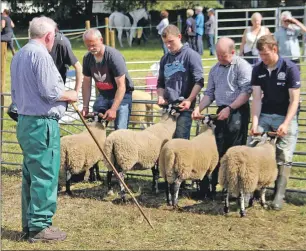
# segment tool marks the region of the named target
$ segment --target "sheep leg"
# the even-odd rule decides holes
[[[70,196],[72,196],[72,193],[70,188],[71,186],[71,179],[72,175],[70,171],[68,169],[66,172],[66,193]]]
[[[246,216],[245,203],[245,198],[244,193],[242,190],[239,194],[240,208],[240,216],[242,217]]]
[[[108,195],[112,195],[114,194],[113,191],[111,181],[113,173],[113,171],[108,171],[107,174],[107,181]]]
[[[224,201],[224,213],[225,215],[229,213],[229,193],[228,189],[223,189]]]
[[[167,179],[165,182],[166,188],[166,193],[167,205],[170,206],[171,206],[172,202],[171,204],[171,199],[170,186],[168,182],[167,183]]]
[[[154,166],[153,166],[151,170],[152,170],[153,180],[152,186],[152,190],[153,194],[155,191],[155,194],[158,194],[159,190],[158,189],[158,185],[159,173],[158,162],[156,162]]]
[[[91,182],[95,182],[96,180],[96,178],[94,170],[95,166],[92,166],[89,170],[90,174],[89,175],[88,181]]]
[[[267,208],[266,200],[265,197],[266,189],[264,186],[262,189],[261,187],[260,194],[260,202],[262,207]]]
[[[124,203],[126,202],[126,192],[124,187],[121,182],[119,182],[120,184],[120,192],[121,198]],[[119,171],[119,174],[122,180],[124,181],[124,174],[122,170],[120,173]]]
[[[178,206],[178,199],[179,189],[182,182],[181,180],[177,179],[176,179],[173,184],[171,184],[170,188],[172,200],[172,204],[174,208]]]
[[[100,175],[98,162],[92,167],[95,169],[96,177],[97,182],[98,181],[102,181],[102,179]]]

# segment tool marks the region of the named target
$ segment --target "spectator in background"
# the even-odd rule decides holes
[[[187,15],[186,26],[185,33],[186,37],[186,41],[188,42],[190,47],[194,50],[197,51],[195,36],[196,38],[196,25],[194,17],[193,19],[194,12],[192,9],[188,9],[186,13]]]
[[[168,51],[167,47],[164,43],[162,39],[162,33],[163,31],[169,24],[168,16],[169,14],[166,10],[162,10],[164,11],[161,11],[160,16],[162,20],[160,22],[157,26],[156,28],[158,31],[159,36],[160,34],[160,38],[162,45],[162,47],[165,55]]]
[[[243,34],[242,41],[240,47],[240,56],[244,56],[249,57],[255,56],[258,57],[258,51],[256,47],[257,40],[261,37],[261,36],[270,34],[270,32],[268,28],[263,26],[261,26],[262,16],[260,13],[256,12],[252,14],[251,19],[252,26],[245,29]],[[257,58],[245,58],[245,60],[249,62],[251,65],[255,64],[258,60]]]
[[[300,65],[300,48],[298,38],[299,34],[300,36],[300,31],[306,32],[306,26],[297,20],[298,19],[293,18],[291,12],[287,11],[285,11],[281,13],[281,27],[279,27],[278,31],[275,32],[274,36],[278,43],[279,55],[282,57],[288,58],[293,62],[298,65],[299,69],[300,68],[299,63]]]
[[[7,42],[8,47],[12,52],[13,57],[15,53],[15,51],[12,38],[13,38],[13,28],[15,27],[14,23],[9,16],[10,12],[8,11],[10,10],[4,9],[1,18],[1,25],[2,29],[1,34],[1,41],[3,42]]]
[[[197,52],[201,55],[203,55],[203,37],[202,39],[204,32],[204,17],[203,12],[202,14],[203,9],[201,6],[197,6],[196,8],[195,6],[196,19],[195,17],[196,25],[196,40]]]
[[[215,44],[214,40],[216,24],[215,13],[213,12],[215,12],[213,8],[209,8],[211,9],[208,9],[208,15],[209,19],[208,20],[205,24],[205,32],[207,40],[207,43],[210,51],[210,55],[213,56],[215,55]]]

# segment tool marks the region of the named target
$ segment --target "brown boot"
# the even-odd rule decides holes
[[[29,233],[29,237],[28,241],[32,243],[40,241],[44,242],[53,241],[60,241],[65,240],[67,235],[66,234],[65,232],[61,231],[58,228],[51,226],[48,227],[39,232],[31,232]]]
[[[285,196],[285,193],[288,180],[290,175],[291,168],[292,167],[287,165],[283,165],[279,167],[279,171],[278,176],[276,182],[275,191],[275,195],[274,199],[272,203],[272,208],[275,210],[281,210],[283,205],[283,200]]]

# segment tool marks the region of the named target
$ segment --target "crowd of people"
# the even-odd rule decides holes
[[[294,48],[299,30],[306,32],[306,27],[291,16],[290,12],[283,12],[282,17],[282,29],[273,36],[267,28],[261,26],[261,14],[255,13],[252,17],[252,27],[246,29],[243,36],[243,53],[251,51],[258,54],[261,60],[254,67],[247,61],[236,54],[234,41],[228,37],[222,37],[214,45],[214,9],[208,9],[209,19],[205,23],[201,6],[195,9],[197,18],[193,20],[193,10],[187,10],[188,17],[186,31],[191,45],[182,43],[183,35],[177,26],[169,24],[167,11],[161,13],[162,20],[158,28],[165,55],[161,58],[157,89],[157,104],[163,105],[176,100],[183,96],[184,100],[179,105],[181,109],[177,122],[174,138],[189,139],[192,121],[200,117],[203,110],[215,102],[218,107],[215,134],[220,159],[230,147],[237,145],[245,145],[248,133],[248,121],[252,119],[252,135],[261,130],[268,131],[275,130],[280,138],[277,144],[277,161],[279,169],[272,205],[277,211],[282,208],[284,195],[292,164],[292,159],[297,139],[298,125],[296,116],[299,104],[300,86],[300,73],[298,63],[299,54]],[[39,241],[62,240],[66,239],[66,233],[52,225],[52,218],[56,210],[58,177],[60,158],[60,137],[58,121],[64,115],[68,103],[77,101],[78,93],[82,88],[83,104],[82,115],[89,113],[89,105],[91,90],[91,80],[93,79],[99,94],[94,103],[93,110],[98,112],[102,109],[106,110],[104,118],[110,121],[115,121],[115,129],[128,129],[132,100],[133,82],[129,75],[124,58],[119,51],[104,44],[102,35],[95,27],[84,32],[83,41],[88,51],[84,56],[82,66],[74,56],[69,41],[57,31],[57,24],[49,17],[35,17],[29,27],[30,41],[14,55],[11,65],[11,86],[12,100],[18,108],[17,138],[23,152],[22,183],[22,225],[25,236],[32,242]],[[209,42],[211,55],[216,55],[218,61],[209,71],[208,84],[198,106],[196,106],[196,98],[204,86],[203,67],[201,57],[203,52],[202,37],[205,33]],[[72,65],[76,68],[77,74],[75,90],[66,91],[64,86],[66,73],[66,65]],[[208,194],[215,196],[218,179],[218,167],[212,174],[211,184],[204,177],[203,186]],[[253,94],[253,101],[250,109],[249,100]],[[204,34],[204,24],[207,30]]]

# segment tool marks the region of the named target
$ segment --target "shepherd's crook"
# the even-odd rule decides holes
[[[153,226],[143,211],[135,197],[134,197],[132,193],[120,176],[113,164],[110,161],[108,157],[107,157],[99,143],[93,134],[91,130],[86,123],[82,115],[75,104],[76,103],[72,103],[72,105],[75,110],[78,114],[82,121],[85,126],[95,142],[100,150],[104,157],[107,161],[113,170],[117,178],[121,182],[124,187],[128,192],[134,201],[141,213],[144,217],[153,230],[154,229]]]

